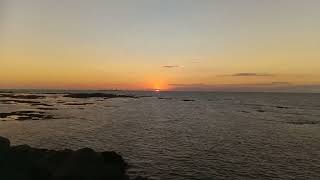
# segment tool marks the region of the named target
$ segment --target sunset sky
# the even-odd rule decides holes
[[[126,89],[145,90],[149,89],[176,90],[239,91],[287,91],[320,92],[320,0],[0,0],[0,88],[35,88],[58,89]]]

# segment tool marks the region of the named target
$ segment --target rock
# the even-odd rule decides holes
[[[280,106],[276,106],[276,108],[281,109],[289,109],[289,107]]]
[[[85,148],[75,151],[66,149],[66,150],[59,151],[44,149],[39,149],[33,148],[27,145],[11,146],[10,148],[10,142],[8,139],[0,137],[0,179],[17,180],[42,180],[46,179],[51,180],[130,180],[126,172],[128,165],[120,155],[114,152],[96,152],[89,148]],[[148,180],[141,177],[139,179],[135,178],[135,180]]]
[[[8,152],[10,148],[10,141],[8,139],[1,137],[0,138],[0,151],[1,153],[6,152]]]
[[[27,145],[17,145],[19,146],[14,146],[11,148],[11,152],[16,153],[25,153],[31,150],[31,147]]]
[[[103,152],[101,153],[105,163],[113,163],[117,164],[122,167],[127,168],[128,166],[127,164],[122,157],[123,156],[121,156],[118,154],[114,152]]]
[[[104,170],[103,172],[104,163],[103,159],[101,155],[88,148],[84,148],[72,153],[70,157],[68,157],[64,164],[54,173],[54,179],[63,179],[67,178],[74,179],[72,178],[81,179],[97,179],[104,176]]]
[[[194,101],[196,100],[190,99],[183,99],[182,101],[189,102]]]
[[[38,111],[13,111],[15,112],[5,113],[0,113],[0,118],[6,118],[15,117],[15,120],[21,121],[28,120],[41,120],[54,119],[53,115],[46,113],[48,112]]]
[[[113,152],[108,152],[98,153],[89,148],[85,148],[76,151],[71,154],[63,164],[63,165],[54,172],[53,178],[54,180],[67,179],[92,180],[90,179],[105,180],[112,179],[119,180],[123,180],[127,179],[126,170],[126,164],[121,156]]]
[[[106,169],[111,173],[113,178],[119,178],[117,174],[124,174],[126,171],[128,167],[128,165],[120,155],[114,152],[102,152],[101,154],[103,158],[104,162],[106,166]],[[118,167],[119,168],[114,168],[114,167]],[[123,178],[122,176],[121,178]]]

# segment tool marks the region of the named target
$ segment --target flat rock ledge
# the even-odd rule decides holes
[[[89,148],[85,148],[74,151],[68,149],[60,151],[44,149],[38,149],[25,145],[11,146],[8,139],[0,137],[0,179],[12,180],[147,180],[147,178],[141,177],[137,177],[133,179],[130,179],[127,173],[128,165],[120,155],[114,152],[96,152]]]

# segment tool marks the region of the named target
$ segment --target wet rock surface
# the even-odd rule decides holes
[[[59,110],[56,108],[50,108],[40,107],[36,109],[43,110],[47,110],[45,111],[54,110]]]
[[[289,109],[289,107],[279,106],[275,106],[276,108],[281,109]]]
[[[172,100],[172,98],[159,97],[158,98],[158,99],[165,100]]]
[[[85,148],[74,151],[68,149],[60,151],[44,149],[39,149],[33,148],[27,145],[10,146],[10,142],[7,138],[0,137],[0,179],[13,180],[130,180],[130,179],[126,172],[128,165],[120,155],[114,152],[96,152],[89,148]],[[147,180],[146,178],[138,177],[132,180]]]
[[[319,124],[319,122],[318,121],[306,120],[302,120],[304,121],[301,120],[299,121],[290,121],[286,122],[289,124],[300,125],[312,125]]]
[[[190,99],[183,99],[182,101],[189,102],[194,101],[196,100]]]
[[[21,121],[28,120],[42,120],[53,119],[55,118],[51,115],[46,113],[47,112],[37,111],[13,111],[15,112],[4,113],[0,113],[0,119],[2,120],[6,120],[6,118],[13,118],[11,119]]]

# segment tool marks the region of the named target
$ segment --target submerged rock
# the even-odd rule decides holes
[[[192,99],[183,99],[182,101],[188,102],[192,101],[196,101]]]
[[[114,152],[96,152],[89,148],[85,148],[75,151],[71,150],[55,151],[56,150],[39,149],[33,148],[27,145],[10,146],[10,142],[8,139],[0,137],[0,179],[17,180],[93,180],[128,180],[130,179],[126,173],[128,166],[127,164],[121,156]]]
[[[13,112],[5,113],[0,113],[0,119],[6,118],[10,118],[14,117],[14,120],[22,121],[27,120],[43,120],[54,119],[53,115],[49,114],[45,112],[39,111],[17,111]]]

